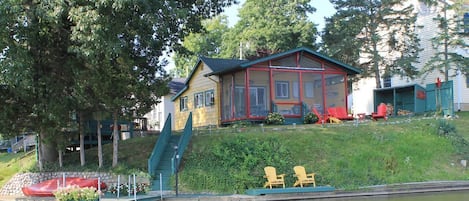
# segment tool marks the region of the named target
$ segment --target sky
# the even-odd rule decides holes
[[[335,12],[335,9],[334,9],[332,4],[327,0],[312,0],[312,6],[316,8],[316,12],[312,15],[310,17],[311,21],[316,24],[318,24],[318,31],[322,31],[324,27],[324,17],[328,17],[332,16]],[[238,11],[242,6],[244,4],[245,0],[239,0],[240,4],[233,5],[225,9],[225,11],[223,14],[228,16],[228,22],[230,27],[233,27],[235,23],[239,20],[239,19],[238,15],[237,17]]]

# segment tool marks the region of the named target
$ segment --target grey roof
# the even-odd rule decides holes
[[[219,74],[217,73],[224,72],[234,70],[241,67],[239,66],[243,63],[249,62],[247,61],[249,60],[230,59],[210,58],[204,57],[200,57],[200,60],[204,62],[212,71],[212,73],[210,73],[210,75],[215,74]]]
[[[170,94],[177,94],[180,90],[184,88],[185,84],[185,82],[186,78],[174,78],[169,82],[168,86],[170,89]]]
[[[206,76],[213,75],[221,74],[243,68],[247,68],[255,64],[282,57],[297,52],[306,52],[316,56],[324,60],[328,61],[337,65],[341,67],[349,74],[357,74],[361,73],[361,69],[349,65],[329,57],[321,54],[310,49],[305,47],[300,47],[291,50],[275,54],[269,56],[256,59],[250,61],[248,60],[225,59],[221,59],[201,58],[200,60],[204,61],[213,71]],[[211,63],[205,62],[206,60]],[[215,60],[217,61],[210,61]]]

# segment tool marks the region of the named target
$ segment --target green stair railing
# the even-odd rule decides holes
[[[164,150],[170,139],[172,130],[171,125],[171,114],[169,114],[166,120],[163,128],[151,154],[148,160],[148,171],[151,176],[156,176],[156,169],[161,159],[162,154]]]
[[[175,173],[180,164],[180,161],[182,157],[184,152],[188,145],[191,139],[192,135],[192,113],[190,113],[185,125],[183,133],[179,141],[177,146],[178,146],[177,152],[174,154],[172,159],[173,163],[171,164],[174,164],[172,168],[172,172]]]

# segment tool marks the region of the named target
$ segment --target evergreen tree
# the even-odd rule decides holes
[[[412,6],[404,6],[403,2],[398,0],[376,0],[372,1],[364,0],[351,1],[345,0],[331,0],[337,11],[335,15],[328,19],[324,36],[325,47],[333,54],[346,53],[352,52],[351,56],[344,59],[349,63],[358,63],[362,70],[361,76],[366,77],[375,77],[376,81],[376,88],[381,88],[381,77],[396,75],[407,76],[412,78],[418,74],[413,64],[417,62],[418,54],[420,51],[419,44],[419,40],[415,32],[416,27],[415,25],[416,17]],[[359,58],[357,62],[350,62],[350,60]],[[359,52],[359,56],[355,53],[353,53],[353,49]],[[351,27],[343,29],[346,25]]]
[[[469,73],[469,60],[463,55],[455,51],[458,49],[468,49],[467,38],[467,33],[464,33],[464,24],[463,19],[464,13],[468,11],[467,7],[464,9],[465,0],[458,0],[453,2],[451,5],[445,1],[430,1],[428,4],[435,7],[440,11],[434,19],[435,22],[438,26],[437,34],[431,39],[432,45],[436,53],[426,62],[424,67],[420,73],[425,76],[434,71],[438,71],[444,75],[444,80],[448,81],[450,76],[454,76],[458,73],[467,74]],[[450,71],[455,73],[450,75]]]

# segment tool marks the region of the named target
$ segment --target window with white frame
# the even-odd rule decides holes
[[[194,106],[195,108],[199,108],[204,106],[204,96],[203,92],[199,92],[201,93],[195,93],[194,96]]]
[[[289,98],[289,82],[287,81],[275,81],[275,90],[276,98]]]
[[[214,90],[208,90],[210,91],[205,91],[205,106],[210,106],[214,105]]]
[[[186,96],[182,97],[180,99],[180,111],[186,111],[188,108],[188,97]]]

